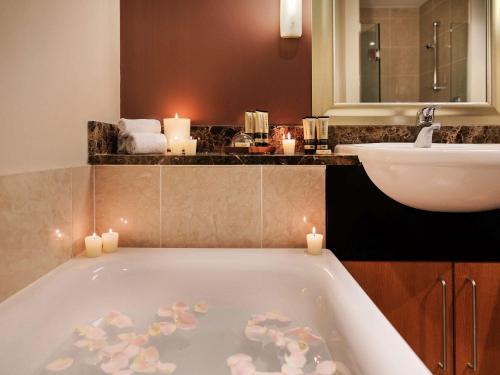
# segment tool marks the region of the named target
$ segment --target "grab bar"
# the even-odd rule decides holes
[[[439,278],[439,282],[441,283],[442,287],[442,361],[438,362],[439,367],[446,371],[448,366],[447,365],[447,319],[446,308],[447,310],[446,301],[446,297],[447,283],[443,278]]]
[[[472,362],[468,362],[466,365],[474,371],[477,371],[478,366],[477,349],[477,338],[476,305],[476,294],[477,285],[475,280],[470,278],[466,279],[471,283],[472,289],[472,350],[473,358]]]
[[[433,79],[432,90],[436,92],[447,89],[443,86],[439,86],[438,81],[438,47],[439,49],[438,40],[438,29],[440,25],[440,22],[434,20],[433,25],[433,42],[426,44],[426,49],[433,49],[433,63],[434,67],[433,72]]]

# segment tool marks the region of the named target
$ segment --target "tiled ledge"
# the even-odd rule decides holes
[[[93,165],[341,165],[358,165],[359,163],[357,156],[345,155],[310,156],[301,154],[292,156],[278,155],[243,155],[211,154],[207,153],[194,156],[154,155],[129,155],[113,154],[91,155],[88,162]]]

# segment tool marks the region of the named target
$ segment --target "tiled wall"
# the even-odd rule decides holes
[[[13,175],[0,176],[0,259],[0,301],[21,289],[83,250],[83,239],[92,229],[92,167],[86,167],[53,170]]]
[[[466,75],[467,49],[467,33],[468,11],[469,4],[468,0],[427,0],[420,8],[420,100],[424,102],[448,102],[455,96],[466,97],[466,83],[464,79]],[[425,47],[426,43],[432,42],[433,34],[432,22],[440,22],[438,37],[438,84],[447,88],[436,92],[432,91],[433,75],[433,52]],[[454,26],[455,55],[451,57],[451,35],[449,30],[452,25]],[[452,68],[457,76],[455,80],[456,86],[451,93],[450,89],[451,84]]]
[[[419,23],[419,13],[417,8],[361,8],[360,19],[362,24],[380,24],[380,44],[381,70],[380,74],[381,92],[381,102],[418,102],[419,92],[419,37],[417,32]]]
[[[325,167],[311,166],[95,166],[96,230],[100,233],[111,228],[120,232],[121,246],[239,248],[305,247],[305,237],[314,224],[320,233],[325,233]]]

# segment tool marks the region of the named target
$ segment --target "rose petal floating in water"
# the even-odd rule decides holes
[[[231,375],[255,375],[256,368],[253,364],[252,362],[243,361],[239,361],[241,362],[238,362],[234,365],[230,367],[231,373]]]
[[[336,371],[337,367],[335,362],[331,361],[323,361],[318,364],[316,368],[316,374],[319,375],[333,375]]]
[[[112,311],[106,316],[106,320],[107,324],[114,326],[118,328],[124,328],[133,327],[134,325],[131,318],[121,313],[116,311]]]
[[[175,312],[184,312],[188,310],[189,310],[189,306],[186,303],[182,302],[175,302],[172,306],[172,310]]]
[[[289,323],[290,321],[290,319],[286,316],[283,314],[276,312],[266,312],[265,316],[267,320],[276,321],[278,321],[284,323]]]
[[[192,314],[185,312],[183,312],[179,311],[176,318],[176,323],[178,327],[179,328],[183,330],[191,330],[195,328],[196,328],[197,322],[195,318]]]
[[[194,307],[194,311],[198,313],[205,314],[208,312],[208,304],[204,302],[199,302],[201,303],[197,303]]]
[[[226,363],[228,367],[232,367],[238,363],[241,362],[251,362],[254,360],[248,355],[239,353],[234,355],[233,355],[228,358],[227,357]]]
[[[287,350],[292,354],[296,353],[305,354],[308,352],[309,348],[309,346],[305,343],[300,341],[300,342],[293,340],[287,345]]]
[[[122,341],[116,344],[107,346],[101,349],[99,353],[99,358],[103,359],[106,358],[111,358],[120,353],[128,346],[127,342]]]
[[[164,336],[169,336],[173,334],[176,331],[177,327],[174,323],[168,322],[160,322],[159,324],[159,328],[161,332]]]
[[[157,364],[159,359],[159,355],[158,351],[153,345],[145,349],[141,349],[141,352],[137,355],[132,364],[130,368],[134,371],[140,373],[155,373],[157,370]]]
[[[297,327],[286,331],[285,334],[297,337],[302,341],[308,344],[313,344],[321,342],[325,342],[324,341],[320,336],[317,336],[311,333],[311,328],[307,327]]]
[[[161,333],[161,328],[159,323],[154,323],[149,327],[148,331],[148,335],[151,336],[159,336]]]
[[[122,333],[124,334],[119,334],[118,337],[120,340],[125,341],[130,344],[133,345],[141,346],[146,344],[147,343],[149,339],[147,335],[138,335],[134,333]]]
[[[112,358],[108,361],[100,365],[101,369],[101,370],[107,373],[113,374],[129,366],[129,358],[124,355],[123,353],[119,353]]]
[[[136,356],[140,351],[140,347],[135,345],[129,345],[122,353],[128,358],[130,359]]]
[[[281,370],[284,375],[303,375],[304,373],[302,369],[300,368],[295,367],[288,364],[284,364]]]
[[[173,311],[171,306],[163,306],[158,309],[157,314],[159,317],[168,318],[173,318],[174,316],[174,311]]]
[[[158,361],[157,368],[160,373],[167,374],[171,374],[175,371],[177,367],[175,364],[171,363],[165,363],[159,362]]]
[[[106,338],[106,332],[100,328],[90,325],[82,325],[84,326],[80,326],[75,329],[79,332],[80,336],[84,336],[86,339],[91,340],[102,340]]]
[[[64,370],[72,366],[74,362],[73,358],[69,357],[64,357],[66,358],[61,358],[57,359],[50,363],[45,367],[46,370],[52,372],[59,372]]]
[[[307,362],[307,360],[304,354],[299,352],[294,352],[289,355],[285,355],[285,360],[286,364],[292,367],[298,368],[302,369],[305,365]]]
[[[263,341],[266,337],[267,328],[262,326],[256,325],[252,325],[254,326],[247,326],[245,329],[245,336],[251,341]]]

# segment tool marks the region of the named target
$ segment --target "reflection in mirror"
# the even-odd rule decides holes
[[[459,102],[470,102],[483,103],[487,101],[487,84],[488,0],[336,0],[335,5],[335,58],[335,103],[368,103]]]

